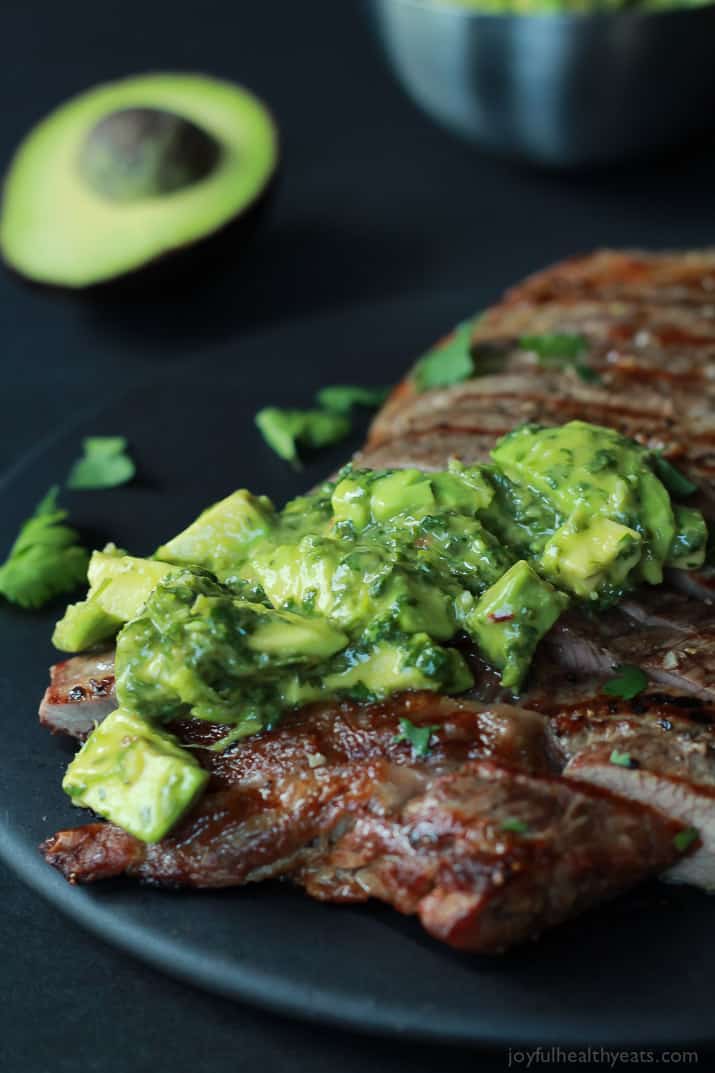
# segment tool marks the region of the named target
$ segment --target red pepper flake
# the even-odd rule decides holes
[[[492,613],[488,613],[487,617],[491,621],[497,623],[510,621],[515,617],[512,611],[501,610]]]

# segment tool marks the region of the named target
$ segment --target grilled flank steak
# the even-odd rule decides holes
[[[462,950],[500,951],[653,874],[715,888],[715,621],[710,568],[704,567],[629,597],[601,616],[569,611],[542,642],[517,705],[508,702],[496,676],[472,653],[474,701],[404,693],[379,704],[313,704],[277,727],[215,753],[207,748],[225,734],[225,727],[187,720],[171,727],[211,774],[207,792],[167,838],[147,845],[109,823],[93,823],[55,835],[42,846],[47,860],[77,883],[125,873],[154,884],[213,887],[284,876],[325,901],[352,901],[375,897],[419,918],[430,934]],[[474,375],[450,386],[420,390],[414,373],[398,386],[377,418],[357,462],[364,467],[442,470],[453,456],[466,463],[487,460],[496,439],[524,420],[548,426],[576,419],[613,428],[659,451],[698,485],[696,505],[713,517],[715,458],[715,253],[648,255],[605,251],[565,262],[526,280],[474,324],[470,341]],[[83,738],[114,703],[111,654],[73,657],[57,667],[40,711],[49,728]],[[633,697],[604,694],[604,684],[624,662],[642,668],[648,684]],[[572,360],[545,360],[534,340],[545,336],[574,339]],[[417,747],[401,733],[404,719],[423,733]]]

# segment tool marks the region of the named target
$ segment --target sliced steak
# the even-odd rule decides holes
[[[496,757],[509,764],[537,771],[551,770],[544,716],[507,705],[486,706],[424,694],[400,695],[381,705],[315,705],[296,713],[275,729],[219,752],[210,749],[227,732],[225,727],[191,720],[172,726],[181,740],[192,747],[211,775],[208,793],[171,836],[155,846],[145,846],[130,837],[122,838],[111,824],[89,824],[82,839],[74,832],[62,832],[44,846],[47,858],[69,877],[81,882],[124,871],[158,883],[221,887],[246,881],[257,868],[271,867],[276,874],[284,872],[296,853],[311,849],[312,843],[374,794],[384,801],[396,800],[424,785],[426,778],[454,769],[473,758]],[[418,725],[437,726],[428,756],[415,762],[410,744],[395,741],[403,717]],[[105,872],[99,871],[96,860],[102,860]]]
[[[336,902],[380,898],[405,913],[417,914],[430,934],[460,949],[493,952],[505,948],[652,874],[668,869],[669,878],[715,887],[715,585],[709,567],[687,574],[674,570],[667,586],[635,593],[607,615],[570,614],[560,621],[540,649],[521,708],[505,703],[495,675],[469,650],[481,703],[416,693],[375,705],[321,705],[292,714],[281,726],[220,752],[212,750],[226,728],[188,720],[172,727],[211,773],[208,791],[168,838],[147,846],[109,823],[93,823],[55,835],[42,847],[48,861],[77,883],[123,873],[159,885],[222,887],[278,875],[293,879],[315,897]],[[411,376],[398,385],[375,420],[358,465],[442,469],[451,456],[470,462],[487,460],[496,439],[522,421],[556,424],[576,418],[610,426],[667,455],[701,486],[690,502],[715,518],[715,251],[658,255],[604,250],[559,264],[526,280],[478,321],[472,336],[475,375],[464,383],[419,394]],[[111,652],[58,663],[40,711],[43,724],[81,739],[114,706]],[[540,361],[523,336],[580,333],[586,342],[579,363],[592,371]],[[652,680],[648,690],[629,701],[603,695],[603,684],[618,663],[639,664]],[[429,753],[421,757],[396,736],[400,717],[432,729]],[[683,855],[673,839],[688,825],[703,834]]]
[[[566,762],[564,775],[599,785],[630,799],[645,803],[697,829],[702,841],[696,852],[680,861],[665,877],[711,889],[715,888],[715,710],[696,699],[665,693],[648,692],[628,701],[610,699],[600,695],[578,698],[570,708],[563,706],[553,716],[550,724],[556,748]]]
[[[664,301],[655,304],[642,297],[608,299],[592,294],[586,298],[568,295],[545,302],[517,301],[504,301],[488,309],[475,323],[472,338],[476,345],[489,342],[499,345],[505,340],[517,340],[526,335],[581,334],[592,346],[613,348],[616,352],[627,347],[648,353],[653,349],[667,350],[675,354],[675,374],[697,372],[699,366],[715,357],[715,310],[701,312],[699,307]]]
[[[621,600],[618,609],[641,626],[669,629],[677,633],[691,633],[704,626],[706,628],[715,622],[715,615],[712,604],[698,598],[692,599],[682,592],[663,585],[653,587],[644,585]],[[673,569],[672,574],[684,573]]]
[[[710,613],[715,619],[715,567],[706,565],[698,570],[690,571],[683,571],[673,570],[669,572],[669,580],[673,586],[688,596],[705,602],[710,608]],[[715,511],[702,511],[712,517]]]
[[[50,667],[50,683],[44,694],[39,710],[40,723],[54,733],[62,733],[81,740],[87,737],[95,725],[116,708],[114,670],[114,653],[113,648],[99,652],[78,655]]]
[[[715,251],[709,250],[652,254],[640,251],[617,251],[606,249],[570,258],[531,276],[508,292],[505,299],[506,304],[530,303],[537,304],[568,298],[581,300],[596,298],[601,301],[633,301],[697,306],[701,316],[711,309],[715,317]]]
[[[682,825],[652,810],[550,775],[542,716],[503,706],[487,708],[418,695],[380,706],[309,709],[288,724],[223,753],[200,753],[213,774],[209,792],[170,836],[154,846],[143,844],[112,825],[94,823],[55,835],[42,847],[48,861],[77,883],[125,873],[155,884],[222,887],[286,874],[323,900],[364,900],[374,895],[405,913],[417,913],[430,934],[460,949],[488,952],[501,950],[670,865],[679,855],[673,839]],[[429,755],[417,758],[408,744],[394,740],[401,712],[416,724],[437,726]],[[210,745],[222,729],[190,723],[176,729],[188,745]]]
[[[679,824],[656,812],[563,779],[510,770],[489,762],[472,762],[436,780],[425,790],[386,815],[368,808],[328,852],[306,862],[296,877],[313,896],[328,900],[382,899],[404,913],[417,913],[425,929],[434,937],[460,950],[495,954],[633,885],[648,874],[657,874],[678,856],[674,841]]]
[[[550,633],[546,642],[547,647],[564,670],[588,677],[593,675],[610,676],[619,664],[636,665],[643,669],[651,680],[715,702],[715,624],[701,625],[696,629],[689,630],[681,626],[646,625],[618,609],[614,609],[602,615],[588,616],[575,612],[565,615]]]

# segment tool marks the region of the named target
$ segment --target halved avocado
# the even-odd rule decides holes
[[[196,244],[245,214],[258,203],[276,169],[278,154],[277,131],[267,108],[242,87],[197,74],[155,73],[98,86],[64,104],[34,128],[16,151],[6,178],[0,223],[0,249],[6,261],[18,272],[38,282],[81,288],[126,275],[166,254]]]

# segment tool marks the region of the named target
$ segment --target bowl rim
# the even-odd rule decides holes
[[[627,20],[635,22],[656,19],[674,19],[689,16],[698,16],[715,12],[715,0],[710,0],[690,6],[674,6],[661,9],[648,9],[635,6],[611,11],[545,11],[525,13],[513,12],[484,11],[463,6],[458,0],[370,0],[376,6],[402,6],[448,18],[457,18],[472,21],[526,21],[534,23],[579,23]]]

